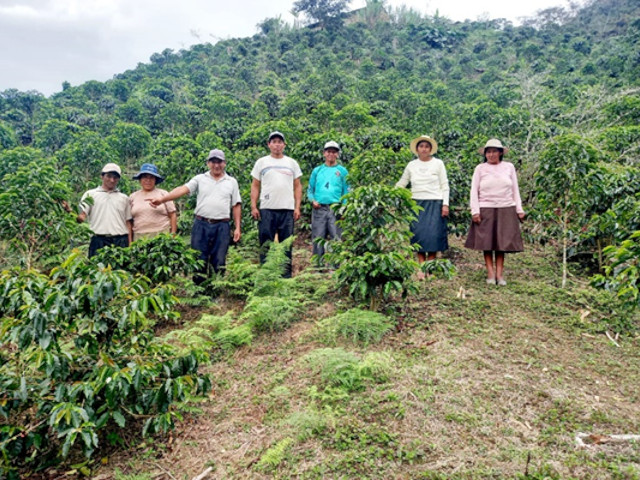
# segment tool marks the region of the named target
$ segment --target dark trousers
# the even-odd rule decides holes
[[[129,246],[128,235],[123,235],[110,236],[100,235],[93,235],[90,241],[88,257],[90,258],[96,255],[97,252],[104,247],[112,245],[125,248]]]
[[[278,241],[283,241],[292,235],[294,227],[293,210],[260,209],[260,214],[261,218],[258,229],[260,247],[260,260],[261,264],[265,262],[267,249],[262,246],[267,242],[273,242],[277,233]],[[286,253],[288,259],[283,276],[285,278],[291,278],[292,270],[292,252],[289,248]]]
[[[325,252],[325,247],[319,239],[323,240],[327,239],[334,240],[340,239],[342,231],[336,224],[336,218],[334,213],[331,209],[331,205],[322,205],[317,209],[312,209],[312,223],[311,230],[313,242],[313,255],[317,255],[318,264],[322,266],[322,258]]]
[[[191,236],[191,247],[196,250],[200,251],[200,259],[204,261],[204,265],[202,269],[198,274],[194,276],[194,283],[198,284],[202,283],[210,272],[208,268],[212,268],[216,273],[224,269],[226,262],[226,257],[230,241],[230,225],[228,221],[216,223],[209,223],[203,220],[195,219],[192,229]]]

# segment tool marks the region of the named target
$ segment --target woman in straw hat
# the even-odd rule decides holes
[[[427,260],[434,260],[438,251],[448,250],[447,227],[446,219],[449,214],[449,185],[446,171],[443,161],[433,156],[438,150],[437,142],[429,136],[423,135],[412,140],[410,144],[410,149],[418,158],[409,162],[396,186],[404,189],[410,182],[412,197],[422,209],[417,220],[411,224],[411,230],[413,234],[412,243],[418,245],[418,262],[423,263]],[[419,271],[418,278],[423,279],[425,274]]]
[[[511,162],[503,161],[503,157],[510,150],[497,139],[490,139],[478,151],[484,158],[484,162],[476,167],[472,180],[470,199],[472,222],[464,247],[483,251],[487,272],[487,285],[506,285],[503,272],[505,253],[519,252],[524,250],[519,224],[525,216],[521,201],[515,168]]]
[[[130,195],[131,210],[133,219],[133,240],[153,237],[161,233],[176,233],[177,229],[177,219],[176,208],[172,200],[163,204],[163,208],[155,208],[150,205],[149,201],[153,199],[160,198],[167,195],[167,191],[156,187],[165,179],[158,172],[157,168],[154,164],[144,163],[139,171],[132,179],[140,181],[141,189]]]

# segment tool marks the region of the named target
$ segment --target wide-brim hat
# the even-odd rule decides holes
[[[146,163],[141,166],[140,171],[132,178],[135,180],[139,180],[141,176],[146,174],[154,176],[156,179],[156,184],[160,184],[165,179],[158,172],[158,168],[154,164]]]
[[[484,156],[485,154],[485,150],[488,148],[497,148],[502,150],[503,154],[507,154],[509,152],[509,148],[505,147],[501,142],[499,139],[498,139],[493,138],[488,140],[484,146],[478,149],[479,154]]]
[[[413,139],[410,144],[410,150],[416,155],[418,155],[417,150],[417,146],[420,142],[427,141],[431,146],[431,155],[437,153],[438,147],[437,142],[432,138],[426,135],[422,135],[418,137]]]

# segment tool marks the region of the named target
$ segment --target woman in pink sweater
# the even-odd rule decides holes
[[[503,274],[505,253],[519,252],[524,250],[519,223],[526,217],[522,207],[515,168],[512,163],[503,161],[503,156],[509,151],[498,139],[490,139],[479,151],[486,161],[476,167],[472,180],[470,199],[472,222],[464,247],[483,251],[487,272],[487,284],[507,285]]]

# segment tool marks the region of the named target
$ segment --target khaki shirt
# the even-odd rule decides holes
[[[81,199],[80,206],[81,211],[85,213],[89,222],[90,228],[95,235],[124,235],[128,234],[128,230],[126,222],[132,218],[129,198],[118,190],[106,191],[101,186],[84,193]],[[86,201],[89,196],[94,200],[92,204]]]

